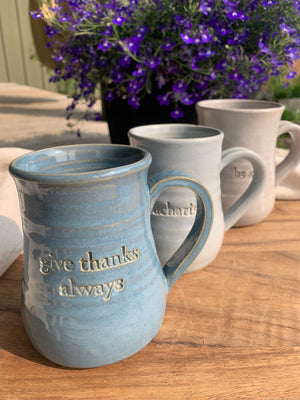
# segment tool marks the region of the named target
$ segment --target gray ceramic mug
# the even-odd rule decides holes
[[[286,121],[280,121],[284,108],[282,104],[265,101],[251,100],[222,99],[218,100],[208,100],[197,102],[196,107],[199,125],[212,126],[224,132],[223,151],[233,146],[243,146],[259,154],[265,162],[267,170],[267,179],[265,187],[255,202],[237,222],[236,226],[250,225],[261,221],[269,215],[273,208],[275,200],[275,188],[300,161],[300,126]],[[226,211],[248,186],[253,174],[253,169],[247,160],[237,160],[223,170],[221,175],[222,197],[223,209]],[[291,141],[290,151],[286,158],[275,168],[275,158],[276,140],[281,134],[286,132],[290,133]]]
[[[167,169],[179,169],[193,176],[208,189],[212,198],[214,210],[214,217],[210,235],[202,251],[189,267],[187,272],[193,272],[206,266],[216,257],[222,245],[224,232],[232,226],[251,205],[262,189],[265,183],[265,165],[261,158],[255,153],[244,148],[232,148],[222,153],[223,132],[213,128],[182,124],[164,124],[162,125],[151,125],[132,128],[128,134],[131,145],[146,149],[151,153],[153,160],[149,171],[151,175]],[[191,228],[195,217],[195,199],[189,191],[173,188],[162,193],[152,211],[151,218],[151,223],[157,250],[162,265],[180,244]],[[249,187],[225,214],[222,213],[220,175],[222,169],[231,162],[240,158],[245,158],[250,161],[254,169],[254,175]]]

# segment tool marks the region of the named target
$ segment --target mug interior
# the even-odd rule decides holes
[[[222,100],[216,99],[217,100],[211,99],[213,100],[204,100],[197,103],[195,107],[202,109],[232,110],[239,111],[239,110],[256,111],[260,110],[261,111],[265,111],[277,109],[284,109],[284,106],[282,104],[268,101],[261,100],[243,99],[220,99]]]
[[[176,140],[197,139],[201,139],[215,137],[219,136],[223,134],[220,130],[210,127],[187,124],[157,124],[153,125],[140,126],[130,129],[129,134],[134,137],[147,139],[154,140]]]
[[[63,177],[71,177],[71,179],[84,179],[90,177],[101,176],[101,174],[106,173],[113,169],[112,173],[121,173],[131,168],[139,166],[145,160],[147,165],[150,164],[151,156],[144,150],[123,145],[115,145],[97,144],[87,145],[76,145],[57,147],[32,152],[18,158],[11,163],[10,170],[14,175],[21,175],[26,178],[48,177],[52,179]]]

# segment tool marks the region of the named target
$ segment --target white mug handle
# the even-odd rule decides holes
[[[225,231],[231,228],[242,216],[252,203],[260,194],[265,184],[267,176],[267,171],[265,163],[261,157],[256,153],[248,149],[241,147],[232,147],[222,152],[222,163],[221,170],[233,161],[239,159],[247,159],[252,164],[254,171],[252,179],[250,184],[246,191],[244,192],[224,214]]]
[[[284,133],[289,133],[291,138],[290,150],[286,157],[276,166],[275,181],[275,186],[279,185],[282,181],[296,166],[300,160],[300,126],[296,124],[292,123],[288,121],[280,121],[279,128],[277,133],[277,137]]]

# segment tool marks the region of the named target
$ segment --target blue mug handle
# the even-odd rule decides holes
[[[197,180],[190,176],[174,170],[167,170],[154,175],[149,178],[149,187],[151,203],[151,212],[155,203],[162,192],[172,187],[184,187],[190,189],[195,193],[197,201],[197,209],[194,223],[189,233],[181,245],[166,263],[163,268],[167,281],[169,290],[177,280],[198,255],[204,246],[210,233],[213,217],[213,207],[212,200],[208,192]]]

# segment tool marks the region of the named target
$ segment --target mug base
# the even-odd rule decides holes
[[[101,329],[94,330],[95,336],[99,338],[98,343],[96,338],[95,343],[91,344],[90,337],[82,340],[78,340],[73,336],[73,342],[64,340],[59,341],[59,335],[53,339],[55,333],[49,331],[45,325],[37,317],[27,310],[25,306],[21,306],[21,313],[24,326],[27,334],[34,348],[44,357],[55,364],[65,367],[76,369],[86,369],[99,367],[115,363],[122,360],[130,357],[138,352],[151,342],[161,327],[162,321],[158,321],[158,328],[154,329],[138,341],[134,340],[128,340],[128,335],[124,331],[123,340],[123,344],[115,341],[107,342],[101,340]],[[137,326],[137,331],[140,329]]]

